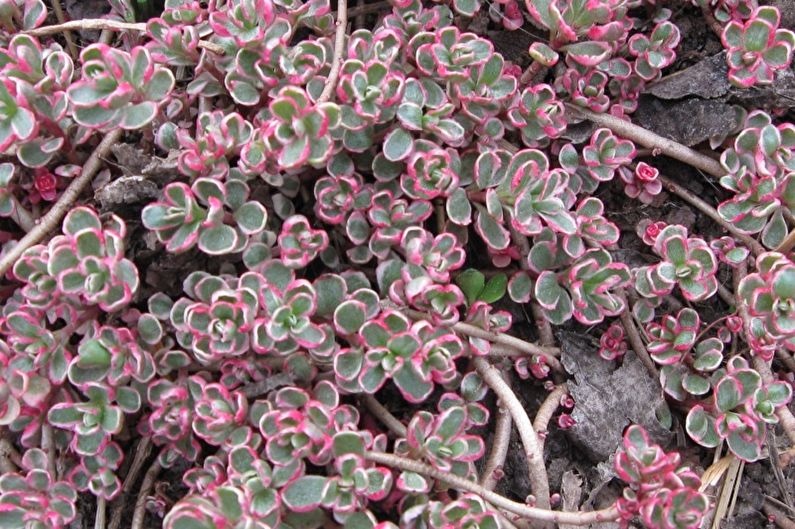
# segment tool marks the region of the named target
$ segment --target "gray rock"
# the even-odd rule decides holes
[[[709,57],[690,67],[662,78],[648,87],[645,92],[661,99],[680,99],[692,96],[697,96],[708,99],[721,97],[727,94],[731,87],[727,77],[728,70],[724,52]]]
[[[663,101],[655,97],[642,96],[637,110],[633,115],[633,121],[637,124],[667,138],[671,139],[688,146],[693,146],[707,140],[711,137],[723,133],[734,128],[737,115],[731,105],[715,100],[704,99],[696,97],[678,101]]]
[[[657,419],[655,410],[665,405],[659,383],[650,376],[642,363],[632,351],[627,353],[621,367],[615,369],[612,363],[605,361],[598,356],[598,347],[587,337],[577,333],[563,332],[557,334],[561,344],[561,359],[566,370],[574,376],[574,381],[569,382],[570,392],[576,403],[572,415],[577,424],[567,431],[571,439],[594,461],[605,461],[614,453],[621,443],[624,429],[631,423],[638,424],[645,428],[653,441],[665,446],[672,440],[672,433],[661,425]]]

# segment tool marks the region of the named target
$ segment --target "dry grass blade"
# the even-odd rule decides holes
[[[722,520],[730,518],[741,480],[744,464],[745,463],[733,456],[732,454],[723,459],[729,458],[730,460],[724,473],[724,478],[720,493],[716,501],[715,512],[711,527],[713,529],[719,529],[721,525]]]

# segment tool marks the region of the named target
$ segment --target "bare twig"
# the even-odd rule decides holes
[[[579,115],[591,121],[598,126],[607,128],[622,137],[649,148],[657,150],[663,154],[692,166],[710,175],[719,177],[726,174],[719,162],[688,147],[650,131],[644,128],[610,114],[593,112],[578,106],[566,103],[566,109],[574,115]]]
[[[122,129],[117,129],[107,134],[91,155],[83,167],[81,174],[72,181],[58,200],[28,233],[0,259],[0,276],[4,275],[27,249],[41,241],[59,223],[83,190],[91,181],[101,166],[103,158],[113,144],[117,143],[122,134]]]
[[[510,413],[502,406],[497,406],[497,412],[490,453],[484,467],[480,483],[483,488],[487,490],[493,490],[496,486],[499,480],[499,474],[505,462],[509,448],[512,426],[512,419]],[[510,381],[506,373],[501,374],[505,380],[506,384],[510,387]]]
[[[51,425],[45,421],[41,428],[41,448],[46,453],[48,470],[52,480],[56,480],[56,465],[55,460],[56,456],[52,429]]]
[[[562,384],[555,387],[547,396],[540,407],[533,422],[533,427],[537,434],[539,434],[539,439],[543,448],[544,443],[542,434],[548,430],[548,425],[550,421],[560,404],[561,398],[568,393],[568,388],[566,384]]]
[[[146,473],[139,489],[139,493],[135,503],[132,521],[129,529],[141,529],[143,524],[147,497],[153,487],[158,474],[162,468],[156,459],[149,468]]]
[[[10,440],[0,435],[0,474],[15,472],[17,471],[21,464],[21,457],[19,453],[13,445]]]
[[[559,348],[540,346],[503,333],[498,333],[487,331],[473,325],[462,322],[459,322],[451,326],[452,330],[464,335],[483,339],[493,343],[498,344],[515,349],[524,353],[542,356],[546,359],[548,364],[554,369],[561,370],[562,368],[559,361],[556,357],[560,353]],[[422,312],[407,309],[406,313],[413,318],[429,320],[430,316]]]
[[[787,517],[787,514],[773,506],[770,502],[765,502],[763,505],[763,510],[765,514],[772,518],[772,520],[780,529],[795,529],[795,521]]]
[[[644,344],[639,331],[636,326],[631,311],[631,309],[625,293],[622,288],[617,294],[625,301],[625,309],[620,315],[620,320],[623,326],[633,350],[655,380],[659,380],[659,373]]]
[[[70,30],[64,30],[63,34],[69,51],[70,56],[74,59],[78,58],[79,53],[72,34]],[[55,16],[59,23],[60,24],[66,23],[60,0],[52,0],[51,2]]]
[[[113,510],[108,529],[119,529],[125,508],[125,504],[133,486],[137,480],[139,474],[151,452],[153,444],[150,437],[143,437],[138,443],[135,450],[135,454],[129,468],[122,485],[122,491]]]
[[[534,507],[513,501],[498,494],[485,489],[479,485],[462,477],[445,472],[420,462],[400,457],[393,454],[367,451],[364,456],[368,460],[395,468],[428,476],[443,482],[456,489],[473,493],[478,495],[488,502],[504,510],[528,519],[583,526],[599,522],[617,520],[618,513],[614,506],[603,510],[587,512],[576,512],[554,511],[544,508]]]
[[[37,37],[46,36],[55,34],[70,30],[98,30],[127,31],[147,32],[146,23],[131,23],[105,19],[81,19],[33,29],[24,33]],[[223,47],[217,44],[205,40],[200,40],[198,47],[223,56],[225,51]]]
[[[364,395],[361,399],[367,409],[372,414],[394,434],[398,437],[406,438],[407,432],[405,425],[401,422],[385,407],[371,395]]]
[[[338,0],[338,5],[334,46],[334,51],[331,64],[331,68],[323,89],[316,103],[321,103],[329,101],[335,90],[342,63],[344,60],[343,55],[344,51],[345,39],[347,31],[347,0]]]
[[[539,507],[546,509],[550,508],[550,496],[548,479],[540,443],[536,433],[524,407],[509,386],[502,377],[502,373],[481,357],[473,357],[472,362],[479,375],[494,392],[500,401],[501,405],[507,408],[515,424],[524,448],[531,486]]]
[[[751,237],[737,230],[735,226],[721,218],[716,209],[711,206],[680,185],[674,182],[666,176],[660,175],[659,177],[662,184],[668,191],[676,195],[706,215],[722,227],[734,237],[743,243],[752,251],[754,255],[759,255],[765,251],[764,247],[757,241]]]
[[[96,511],[94,529],[105,529],[106,508],[107,504],[106,499],[98,495],[96,505]]]
[[[380,1],[368,4],[360,5],[353,7],[348,10],[348,14],[349,18],[375,13],[385,10],[392,10],[392,3],[388,0],[382,0]]]

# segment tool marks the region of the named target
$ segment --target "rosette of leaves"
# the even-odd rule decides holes
[[[67,132],[71,121],[67,119],[68,106],[66,91],[72,81],[74,69],[72,60],[65,52],[54,49],[43,50],[36,39],[27,35],[15,35],[6,48],[0,48],[0,65],[3,81],[0,85],[0,148],[4,151],[13,146],[20,162],[27,167],[44,167],[63,147],[72,148]]]
[[[114,387],[125,385],[132,379],[142,383],[148,383],[155,375],[155,362],[145,342],[139,343],[134,330],[109,326],[100,326],[94,323],[78,345],[77,354],[69,364],[68,374],[70,382],[78,386],[88,383],[100,383],[105,382]]]
[[[504,110],[515,93],[517,85],[517,78],[504,72],[504,60],[501,54],[494,53],[482,64],[470,67],[466,78],[460,81],[448,82],[448,92],[451,96],[451,100],[460,106],[462,114],[466,116],[477,126],[484,126],[488,120]]]
[[[698,529],[709,509],[710,503],[706,495],[700,492],[701,481],[697,474],[688,467],[681,465],[681,456],[675,452],[666,453],[657,445],[650,442],[648,435],[639,425],[632,425],[625,431],[622,449],[617,452],[614,465],[618,477],[628,484],[616,505],[623,521],[628,522],[636,515],[640,516],[645,527],[652,529]]]
[[[229,172],[229,159],[239,154],[240,150],[250,139],[253,132],[253,126],[236,112],[226,114],[222,111],[213,111],[201,113],[197,119],[196,133],[195,138],[185,129],[179,129],[176,134],[181,148],[178,162],[178,166],[181,173],[192,178],[206,177],[224,180]]]
[[[79,491],[89,491],[96,496],[111,500],[118,496],[122,488],[122,484],[116,473],[124,458],[124,454],[116,442],[109,442],[104,445],[99,453],[92,455],[81,455],[80,463],[71,470],[68,476],[69,481]]]
[[[170,311],[171,323],[177,331],[177,341],[184,347],[189,349],[201,364],[210,365],[228,356],[238,356],[248,352],[251,341],[251,333],[259,309],[258,292],[247,285],[245,276],[236,282],[221,277],[213,276],[201,271],[191,273],[185,281],[183,288],[187,297],[183,297],[176,301]]]
[[[53,386],[61,383],[63,372],[58,368],[41,369],[36,361],[36,357],[22,352],[16,352],[12,353],[5,341],[0,341],[0,426],[9,426],[17,430],[23,429],[29,425],[31,420],[39,416]],[[54,357],[65,362],[65,357]],[[29,436],[23,434],[23,439]],[[63,355],[62,349],[58,354]]]
[[[636,153],[635,146],[631,141],[619,139],[608,129],[602,128],[594,132],[588,145],[583,148],[583,160],[589,174],[592,178],[599,182],[612,180],[618,168],[631,163]]]
[[[200,31],[197,26],[203,17],[203,11],[194,3],[185,2],[182,6],[174,7],[167,5],[160,17],[150,18],[147,22],[147,35],[153,40],[148,46],[154,60],[159,63],[180,66],[194,66],[200,59],[199,43],[200,39]]]
[[[137,45],[130,53],[102,44],[94,44],[81,51],[82,78],[69,87],[67,94],[72,107],[75,121],[85,127],[108,131],[119,127],[128,130],[140,129],[152,122],[159,112],[159,107],[168,101],[175,82],[174,76],[169,69],[155,64],[146,48]]]
[[[464,295],[458,286],[447,283],[437,283],[422,266],[411,264],[405,264],[396,260],[390,260],[383,263],[386,267],[396,267],[388,273],[382,273],[381,288],[388,293],[389,298],[395,303],[401,306],[409,306],[417,310],[428,314],[436,325],[452,325],[459,320],[459,308],[464,302]],[[390,275],[396,272],[395,278]]]
[[[627,44],[629,53],[635,57],[634,70],[640,77],[647,81],[651,81],[659,77],[662,69],[673,64],[676,58],[675,49],[680,39],[680,33],[678,27],[670,21],[664,21],[657,24],[648,37],[642,33],[637,33],[630,38]]]
[[[775,252],[766,252],[758,257],[756,261],[756,272],[749,274],[741,280],[738,290],[738,294],[753,316],[761,322],[765,333],[775,340],[786,339],[785,343],[789,346],[789,338],[795,335],[795,264],[785,255]]]
[[[331,134],[340,124],[340,107],[334,103],[313,104],[304,90],[299,87],[288,86],[281,89],[269,104],[267,115],[263,116],[263,125],[255,133],[253,140],[244,147],[241,154],[244,164],[252,168],[260,167],[272,156],[279,170],[294,169],[308,164],[315,167],[322,167],[331,155],[334,143]]]
[[[464,477],[469,476],[473,469],[472,463],[480,458],[486,449],[482,438],[476,435],[466,433],[469,425],[466,408],[458,406],[453,406],[438,414],[422,411],[416,412],[407,427],[407,437],[396,440],[395,453],[402,456],[426,461],[435,468]],[[418,477],[424,484],[413,492],[428,492],[430,485],[426,478],[415,475],[408,477],[404,471],[398,480],[399,485],[410,481],[417,483]]]
[[[414,227],[404,231],[401,242],[408,263],[422,267],[433,280],[442,283],[447,283],[450,279],[450,272],[462,267],[467,254],[454,234],[446,232],[440,234],[435,237],[427,231],[420,227]]]
[[[429,200],[439,197],[447,198],[459,186],[460,160],[456,152],[452,149],[442,149],[430,141],[424,140],[417,140],[412,143],[411,151],[406,160],[406,169],[400,180],[401,189],[412,199]],[[389,159],[391,144],[389,138],[384,145],[384,151]]]
[[[591,325],[601,322],[607,316],[616,316],[625,309],[625,302],[614,291],[627,285],[630,280],[630,271],[624,263],[613,263],[611,254],[602,249],[592,249],[587,251],[566,270],[559,273],[545,269],[537,278],[534,288],[534,295],[539,304],[545,309],[544,315],[551,322],[558,325],[573,317],[582,324]]]
[[[220,255],[239,252],[245,248],[249,241],[249,237],[263,233],[268,217],[267,210],[259,201],[249,200],[249,189],[246,183],[238,179],[229,179],[223,182],[210,178],[199,178],[190,187],[180,182],[169,183],[163,190],[162,200],[148,204],[143,210],[142,219],[145,227],[155,232],[158,240],[166,245],[166,250],[172,253],[182,253],[197,245],[201,251],[210,255]]]
[[[137,390],[126,386],[112,388],[103,384],[87,383],[81,389],[88,401],[62,402],[52,406],[47,415],[48,422],[54,426],[73,432],[71,447],[76,453],[85,456],[95,456],[104,448],[114,434],[118,434],[123,426],[124,414],[137,412],[141,406],[141,397]]]
[[[336,515],[350,515],[365,509],[369,501],[379,501],[385,498],[390,491],[393,479],[392,473],[388,468],[368,465],[364,459],[366,444],[364,436],[369,434],[351,431],[337,433],[332,439],[333,469],[331,476],[304,475],[289,483],[282,491],[283,504],[292,511],[300,513],[309,512],[319,507],[332,510]]]
[[[266,440],[265,453],[269,461],[278,467],[290,467],[298,476],[303,466],[304,459],[315,465],[326,465],[333,459],[333,437],[339,432],[353,429],[358,422],[359,415],[357,410],[351,406],[340,404],[340,397],[335,385],[327,381],[320,381],[309,391],[291,386],[283,388],[270,394],[268,399],[269,407],[259,418],[259,429]]]
[[[650,323],[645,327],[650,339],[647,348],[653,360],[661,365],[660,378],[664,391],[679,401],[684,401],[690,396],[698,398],[708,393],[711,387],[711,375],[723,362],[723,343],[717,338],[710,338],[696,342],[701,326],[700,319],[697,312],[689,308],[684,308],[675,315],[664,315],[660,323]]]
[[[340,102],[341,124],[344,129],[343,142],[346,147],[355,152],[361,152],[373,144],[373,125],[384,123],[394,119],[399,104],[403,95],[404,83],[404,74],[399,70],[391,68],[389,64],[376,60],[365,62],[355,59],[349,59],[342,65],[340,77],[336,90],[337,96]]]
[[[764,383],[759,373],[749,367],[747,361],[739,355],[729,360],[725,369],[716,373],[713,394],[706,403],[696,405],[689,411],[686,421],[686,429],[691,438],[701,446],[714,447],[725,440],[729,448],[738,458],[748,462],[756,461],[762,457],[762,449],[766,436],[766,424],[777,424],[776,409],[785,405],[791,400],[792,388],[787,382],[779,381]]]
[[[375,193],[372,198],[372,202],[367,213],[368,220],[373,228],[369,241],[368,248],[372,254],[381,259],[386,258],[391,248],[399,243],[405,229],[419,224],[428,218],[433,212],[432,203],[426,200],[414,200],[410,201],[402,198],[396,198],[392,192],[386,190]]]
[[[296,280],[292,274],[284,277],[284,283],[276,284],[268,280],[259,288],[259,294],[265,314],[256,320],[252,333],[254,350],[260,353],[283,355],[290,354],[300,347],[321,351],[326,349],[327,341],[333,338],[333,334],[327,326],[322,326],[313,321],[318,307],[318,292],[312,284],[302,279]]]
[[[605,73],[597,69],[580,67],[576,64],[570,65],[557,81],[555,87],[560,86],[569,96],[574,103],[590,109],[595,112],[606,112],[610,105],[610,98],[605,92],[609,78]]]
[[[760,84],[769,84],[773,82],[777,71],[788,68],[792,60],[792,54],[795,47],[795,33],[787,29],[779,28],[780,13],[777,8],[769,6],[757,7],[749,19],[743,22],[732,20],[724,28],[721,40],[727,51],[727,61],[729,68],[729,80],[735,85],[745,88]]]
[[[246,423],[249,406],[245,395],[239,391],[231,392],[221,384],[212,383],[204,385],[201,389],[201,393],[195,400],[193,430],[199,438],[214,446],[221,446],[228,440],[235,430]]]
[[[326,167],[330,175],[319,178],[315,183],[314,192],[316,200],[314,210],[318,218],[325,222],[332,224],[346,224],[349,215],[354,211],[364,212],[369,206],[372,199],[372,190],[369,186],[365,186],[362,176],[355,172],[352,163],[336,164],[331,159]],[[366,236],[358,237],[354,230],[347,235],[359,243],[366,241]],[[366,220],[362,212],[358,218],[366,224]]]
[[[642,296],[650,298],[670,293],[678,285],[684,297],[690,301],[701,301],[714,295],[717,289],[717,280],[715,276],[717,269],[717,261],[713,252],[703,239],[696,237],[689,237],[687,229],[680,225],[669,225],[660,231],[654,242],[654,252],[661,257],[662,261],[656,265],[639,268],[636,272],[635,287]]]
[[[284,221],[278,240],[280,251],[280,257],[283,263],[290,268],[304,268],[329,246],[329,237],[325,230],[312,228],[307,218],[302,215],[293,215]]]
[[[769,248],[776,248],[784,239],[788,231],[783,215],[795,209],[795,158],[792,153],[795,146],[795,129],[790,124],[774,125],[768,115],[762,112],[754,112],[747,117],[745,129],[738,135],[733,147],[724,151],[720,161],[729,174],[721,178],[721,185],[735,193],[734,197],[718,205],[718,211],[723,219],[731,223],[744,233],[751,234],[762,232],[762,243]]]
[[[201,389],[207,382],[205,378],[195,375],[187,378],[180,378],[175,382],[165,378],[158,378],[150,382],[147,388],[146,400],[152,411],[139,423],[138,429],[142,435],[151,436],[154,445],[162,447],[157,460],[164,467],[170,467],[180,456],[190,462],[195,461],[200,452],[201,447],[192,430],[195,400],[201,393]]]
[[[565,132],[567,125],[563,103],[555,97],[555,93],[551,86],[542,83],[525,89],[516,97],[507,114],[510,123],[520,131],[523,143],[530,148],[544,147],[549,144],[549,140],[558,138]]]
[[[488,423],[490,414],[489,410],[482,402],[488,394],[489,388],[482,379],[476,372],[469,372],[461,378],[456,392],[449,392],[445,393],[440,397],[437,409],[441,412],[456,406],[465,408],[467,413],[467,419],[470,425],[475,427],[484,425]]]
[[[431,500],[426,496],[418,496],[408,503],[401,519],[401,526],[409,527],[416,529],[423,527],[435,529],[445,527],[452,529],[462,529],[466,528],[479,529],[498,529],[501,525],[497,513],[490,509],[482,498],[473,494],[466,493],[461,495],[457,500],[444,502]]]
[[[599,0],[595,1],[579,0],[544,0],[539,3],[529,1],[525,4],[534,22],[549,31],[550,44],[555,47],[571,42],[576,42],[579,38],[587,34],[590,39],[623,28],[623,23],[628,8],[626,0]]]
[[[334,369],[336,377],[341,386],[371,394],[377,392],[390,378],[406,400],[417,403],[421,402],[430,395],[434,387],[434,382],[417,368],[423,361],[423,343],[415,327],[409,319],[400,312],[389,310],[383,311],[379,316],[365,320],[365,310],[353,303],[344,303],[335,312],[335,321],[347,321],[356,319],[362,321],[357,334],[362,348],[352,348],[341,351],[335,356]]]
[[[577,228],[575,233],[562,235],[562,248],[570,258],[578,258],[590,247],[600,247],[605,248],[618,242],[620,231],[616,225],[604,217],[604,205],[600,199],[593,197],[589,197],[582,200],[577,206],[573,213],[576,222]]]
[[[415,59],[418,68],[424,74],[445,81],[464,81],[470,74],[470,68],[486,63],[494,55],[493,46],[489,41],[469,32],[461,33],[457,27],[453,26],[439,27],[434,33],[424,32],[414,37],[411,41],[411,45],[416,48]]]
[[[455,118],[455,107],[438,83],[426,78],[410,78],[405,81],[405,88],[402,100],[398,108],[396,116],[404,132],[398,134],[405,142],[411,132],[418,132],[430,135],[444,143],[451,146],[458,146],[464,141],[465,129]]]
[[[47,258],[47,277],[54,279],[57,285],[57,293],[90,305],[97,304],[104,312],[113,312],[125,306],[131,301],[139,286],[138,270],[132,262],[124,257],[126,228],[125,223],[113,214],[104,225],[95,212],[87,207],[76,207],[69,211],[63,222],[63,234],[53,238],[47,246],[39,245],[31,247],[15,265],[15,276],[24,281],[30,280],[40,285],[44,282],[43,271],[35,264],[41,258]],[[51,285],[50,279],[45,282]]]
[[[525,149],[512,155],[503,150],[485,152],[476,159],[474,179],[477,187],[484,192],[484,206],[476,202],[475,230],[492,250],[504,250],[509,246],[510,236],[505,224],[510,221],[515,229],[525,235],[539,234],[545,225],[558,232],[572,234],[576,231],[576,221],[569,210],[573,196],[567,191],[568,174],[560,169],[550,170],[547,156],[539,150]],[[511,212],[510,219],[506,217],[505,208]]]
[[[742,129],[737,135],[731,147],[725,150],[721,156],[721,163],[728,174],[721,179],[721,185],[731,190],[739,187],[736,180],[745,176],[774,177],[778,180],[783,176],[795,170],[795,126],[791,123],[774,124],[770,115],[760,109],[747,114]]]
[[[47,454],[42,450],[35,447],[26,451],[22,458],[22,466],[24,473],[11,472],[0,475],[0,510],[4,526],[16,528],[31,527],[45,527],[60,528],[67,527],[76,515],[77,492],[69,482],[55,480],[48,470]]]
[[[449,25],[452,21],[453,16],[451,10],[445,5],[436,5],[426,8],[420,0],[408,0],[393,8],[392,13],[386,16],[383,21],[384,27],[395,30],[406,43],[421,32],[433,31],[435,28]]]

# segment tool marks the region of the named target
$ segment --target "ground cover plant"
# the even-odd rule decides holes
[[[795,379],[795,97],[795,10],[789,3],[758,0],[358,0],[111,0],[103,2],[0,0],[0,529],[161,527],[169,529],[513,529],[562,527],[677,529],[795,526],[795,420],[790,407]]]

